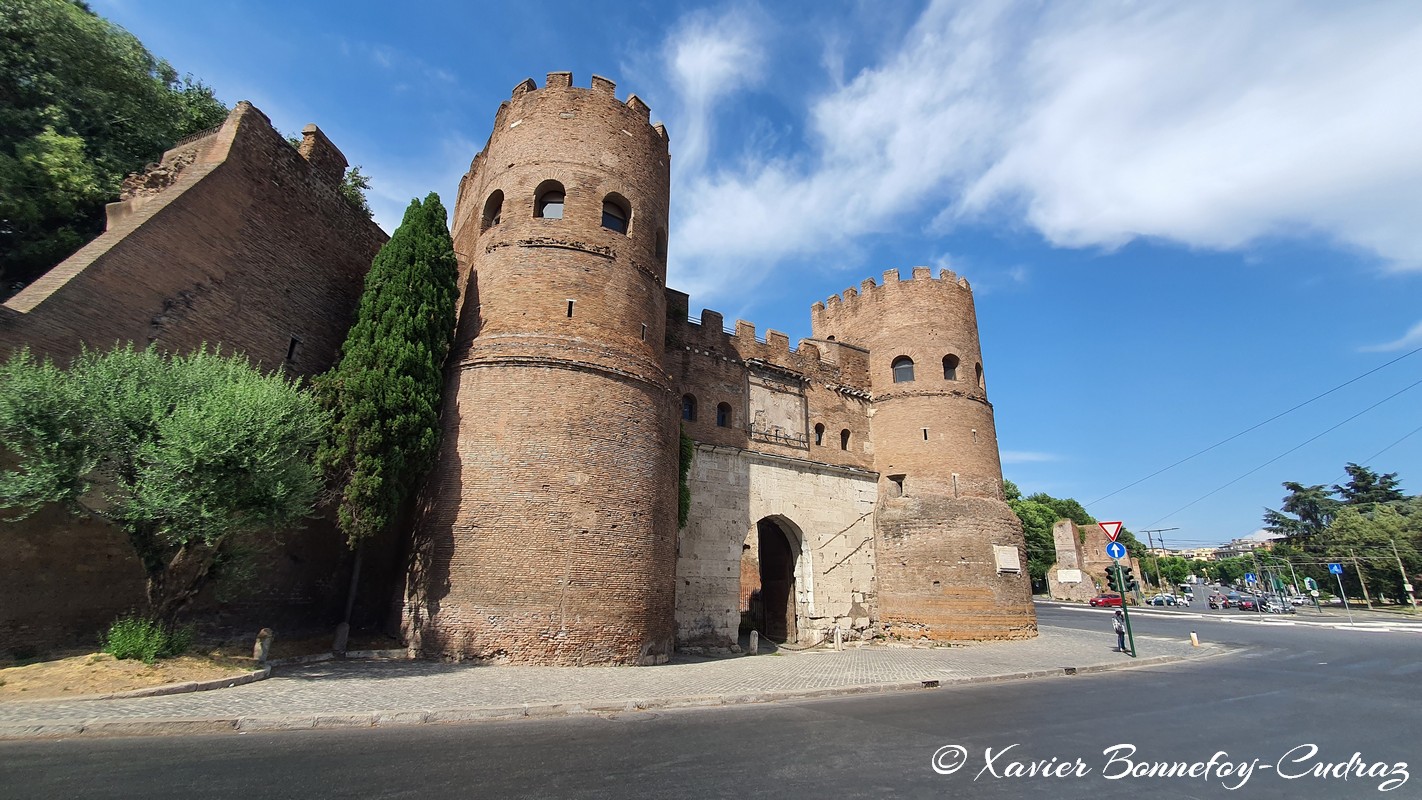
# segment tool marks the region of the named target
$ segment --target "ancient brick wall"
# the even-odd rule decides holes
[[[205,343],[245,353],[261,366],[309,376],[329,368],[353,318],[364,275],[386,234],[338,195],[333,182],[345,161],[324,136],[316,150],[325,160],[325,172],[315,170],[273,128],[262,113],[244,101],[218,130],[173,148],[159,167],[127,182],[126,199],[110,206],[108,231],[0,306],[0,353],[23,347],[65,361],[84,345],[104,349],[119,341],[183,352]],[[0,563],[0,638],[12,648],[42,649],[76,643],[86,644],[118,614],[142,604],[142,572],[118,531],[50,509],[22,522],[0,526],[0,536],[17,555]],[[343,605],[350,555],[329,521],[319,520],[285,535],[259,562],[252,591],[231,597],[208,594],[198,603],[202,618],[213,624],[247,627],[333,624]],[[373,546],[371,561],[388,560],[393,541]]]
[[[526,80],[499,110],[489,142],[461,183],[453,228],[463,284],[459,341],[449,369],[450,399],[443,414],[444,448],[424,500],[406,592],[403,628],[413,649],[429,655],[542,663],[656,663],[669,658],[673,643],[677,460],[676,400],[662,364],[665,329],[665,256],[670,163],[664,129],[648,124],[648,107],[634,96],[619,103],[611,82],[595,76],[590,89],[572,87],[569,73],[551,73],[543,90]],[[607,225],[609,211],[625,218],[625,233]]]
[[[1048,592],[1052,599],[1086,601],[1096,596],[1103,575],[1093,575],[1084,568],[1085,560],[1082,548],[1082,539],[1077,528],[1070,519],[1061,519],[1054,524],[1053,537],[1056,554],[1056,561],[1047,572]]]
[[[874,616],[875,559],[873,547],[875,476],[866,470],[806,462],[728,446],[699,445],[689,478],[692,505],[688,523],[678,537],[676,618],[678,647],[728,648],[734,644],[752,592],[760,589],[758,523],[768,519],[775,528],[769,535],[785,536],[794,553],[791,611],[795,619],[793,639],[806,644],[828,640],[837,625],[850,638],[868,633]]]
[[[170,151],[164,162],[194,158],[166,187],[114,204],[109,230],[6,302],[0,310],[0,352],[28,345],[32,351],[64,360],[78,352],[81,343],[104,350],[116,342],[153,343],[169,351],[186,352],[204,343],[244,353],[267,369],[281,367],[300,375],[316,374],[331,364],[353,318],[365,271],[386,237],[375,224],[341,198],[334,187],[290,146],[259,111],[244,101],[214,134]]]
[[[812,308],[813,337],[855,345],[868,351],[868,387],[872,394],[871,434],[875,470],[880,474],[877,525],[878,600],[883,626],[894,635],[934,639],[991,638],[1031,635],[1035,629],[1021,524],[1002,500],[1001,471],[992,408],[988,402],[972,294],[967,282],[947,271],[935,279],[928,268],[915,268],[911,279],[901,281],[897,269],[885,273],[882,286],[872,280]]]

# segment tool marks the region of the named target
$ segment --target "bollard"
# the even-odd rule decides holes
[[[1199,647],[1199,640],[1196,631],[1192,630],[1190,634],[1190,639],[1193,647]]]
[[[258,634],[254,646],[253,655],[253,659],[260,664],[265,664],[268,659],[271,644],[274,637],[274,632],[269,628],[263,628]]]
[[[750,632],[749,641],[748,652],[750,655],[754,655],[758,653],[758,631],[753,630]]]
[[[840,628],[837,625],[834,630],[834,647],[835,651],[842,651],[843,647],[842,640],[842,633]]]

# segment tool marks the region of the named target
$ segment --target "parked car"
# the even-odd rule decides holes
[[[1241,611],[1256,611],[1260,610],[1260,599],[1250,596],[1241,596],[1235,606]]]
[[[1151,597],[1149,601],[1149,605],[1160,606],[1173,606],[1177,605],[1178,601],[1174,595],[1162,593]]]
[[[1089,605],[1093,607],[1104,606],[1110,607],[1111,606],[1118,607],[1122,606],[1122,598],[1120,594],[1114,593],[1104,593],[1089,600]]]

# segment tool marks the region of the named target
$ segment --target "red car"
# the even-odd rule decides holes
[[[1093,598],[1089,601],[1090,606],[1094,607],[1103,606],[1112,607],[1110,606],[1118,607],[1122,606],[1122,599],[1121,595],[1114,593],[1105,593]]]

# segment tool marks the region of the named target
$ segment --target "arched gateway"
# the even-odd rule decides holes
[[[796,577],[802,538],[800,531],[791,521],[777,515],[762,518],[748,535],[742,549],[740,605],[742,629],[757,630],[767,639],[777,642],[794,642],[798,639]]]

